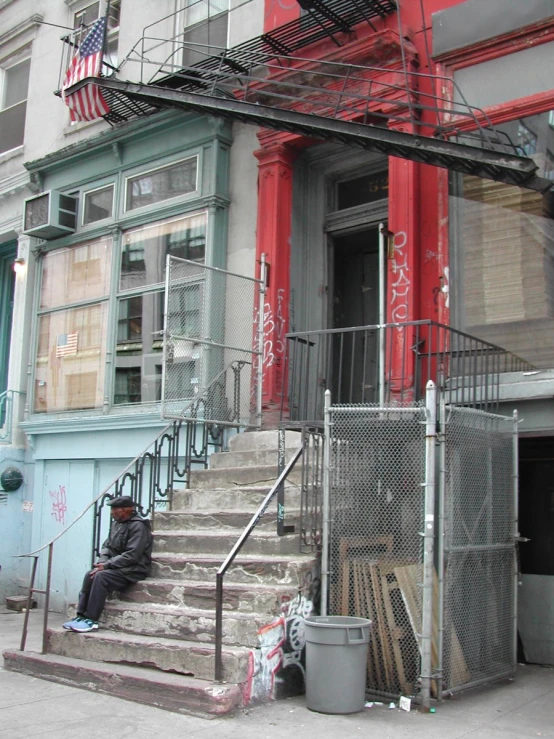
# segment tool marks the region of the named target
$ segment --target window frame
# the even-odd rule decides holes
[[[495,59],[501,59],[517,52],[554,41],[554,28],[546,29],[520,29],[499,39],[495,38],[444,54],[436,59],[436,73],[453,81],[446,83],[446,96],[454,105],[455,95],[454,81],[456,72]],[[451,174],[447,169],[440,169],[437,175],[439,189],[447,195],[439,200],[439,224],[438,241],[439,251],[448,267],[446,277],[447,301],[439,306],[439,322],[464,329],[464,310],[460,303],[460,298],[463,287],[463,272],[460,272],[461,254],[453,236],[457,226],[456,214],[450,210]],[[554,86],[548,91],[513,99],[476,111],[475,116],[479,124],[485,126],[496,126],[547,113],[554,109]],[[445,122],[456,125],[457,130],[461,133],[476,131],[477,125],[471,121],[452,115],[445,115]]]
[[[155,167],[144,170],[138,167],[123,173],[123,179],[121,189],[120,211],[122,219],[124,216],[130,217],[136,214],[163,208],[181,200],[185,201],[197,198],[201,195],[201,185],[202,155],[201,151],[194,151],[189,155],[176,160],[171,160]],[[130,181],[177,165],[196,158],[196,176],[195,189],[190,192],[173,196],[169,198],[133,208],[127,208],[127,194]]]
[[[29,50],[27,54],[16,58],[11,58],[4,63],[0,62],[0,117],[7,111],[15,109],[18,106],[25,105],[25,110],[23,118],[23,129],[21,132],[21,142],[9,148],[5,149],[0,148],[0,155],[6,154],[23,146],[25,141],[25,130],[27,118],[27,108],[29,97],[29,90],[32,59]],[[26,94],[25,98],[9,106],[4,106],[4,98],[7,85],[7,79],[10,69],[28,62],[29,69]]]
[[[78,194],[79,205],[81,210],[80,218],[78,220],[79,225],[84,229],[95,227],[105,222],[114,221],[116,215],[115,211],[117,206],[116,193],[116,181],[112,180],[102,185],[89,189],[82,189]],[[112,188],[112,211],[110,216],[87,223],[85,221],[86,199],[88,195],[108,189],[108,188]]]

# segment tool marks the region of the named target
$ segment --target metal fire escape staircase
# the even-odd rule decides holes
[[[172,37],[156,35],[155,24],[147,27],[115,75],[84,79],[65,92],[69,94],[89,84],[98,85],[111,111],[104,117],[112,126],[168,108],[203,113],[298,135],[313,140],[335,142],[544,192],[554,187],[553,181],[537,176],[538,165],[513,144],[505,133],[494,129],[484,112],[468,105],[459,89],[455,95],[444,90],[456,90],[454,80],[417,72],[415,48],[405,38],[395,0],[298,0],[303,12],[299,18],[228,50],[183,41],[183,30]],[[344,63],[344,51],[358,38],[364,38],[366,51],[363,64]],[[332,39],[336,51],[321,59],[321,41]],[[134,65],[140,69],[132,81],[120,78]],[[393,14],[398,14],[398,29],[393,30],[384,21]],[[193,52],[196,61],[188,66],[182,62]],[[178,12],[173,27],[179,28]],[[76,42],[68,40],[69,50]]]

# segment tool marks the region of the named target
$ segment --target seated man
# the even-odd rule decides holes
[[[98,629],[98,620],[103,610],[107,595],[114,590],[120,590],[130,584],[146,578],[150,574],[152,543],[151,521],[141,518],[135,509],[135,503],[130,496],[122,496],[113,499],[108,502],[113,520],[108,538],[102,546],[100,556],[92,571],[86,573],[79,597],[76,618],[63,624],[63,628],[77,632],[87,632]]]

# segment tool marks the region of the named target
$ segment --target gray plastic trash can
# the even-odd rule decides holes
[[[364,618],[340,616],[317,616],[305,618],[306,648],[306,701],[308,709],[327,714],[348,714],[360,711],[364,709],[368,647],[372,622]]]

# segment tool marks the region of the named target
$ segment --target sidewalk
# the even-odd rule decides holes
[[[180,715],[102,695],[0,670],[0,739],[20,739],[35,737],[42,739],[157,739],[161,736],[165,739],[279,739],[299,735],[304,739],[330,739],[368,736],[383,739],[521,739],[540,736],[554,739],[554,669],[535,666],[520,666],[514,680],[471,691],[437,705],[436,713],[424,715],[414,711],[408,713],[385,706],[366,709],[363,713],[347,716],[328,716],[307,711],[303,696],[241,711],[233,718],[207,720]],[[19,648],[23,615],[0,608],[0,650]],[[42,612],[34,611],[31,615],[27,648],[40,651]],[[52,625],[62,622],[62,617],[52,614]]]

